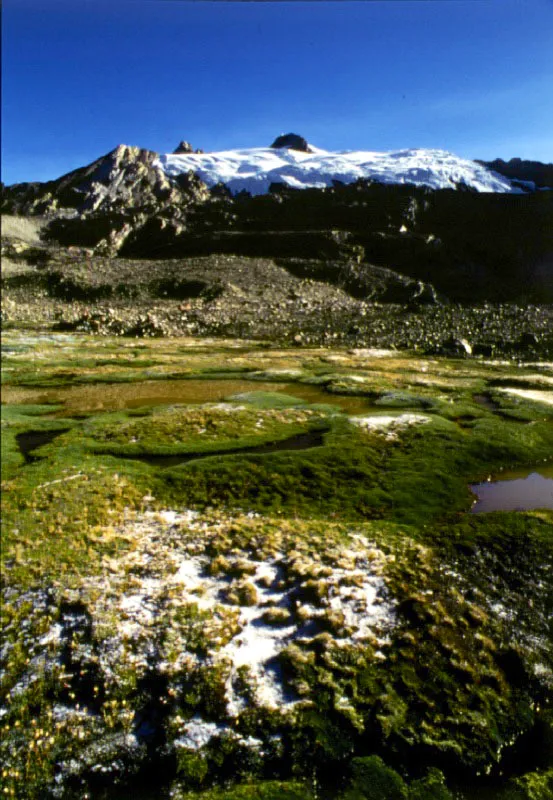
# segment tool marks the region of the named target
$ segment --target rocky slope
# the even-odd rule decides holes
[[[47,184],[19,184],[3,189],[2,212],[41,221],[41,239],[31,242],[7,227],[3,238],[5,317],[8,322],[53,321],[94,330],[126,333],[147,328],[155,333],[198,332],[318,341],[331,337],[367,345],[418,347],[430,352],[449,340],[466,339],[471,346],[515,352],[521,342],[548,354],[549,310],[528,311],[524,322],[524,307],[553,303],[553,194],[546,191],[521,194],[478,193],[467,187],[435,190],[425,186],[381,184],[367,179],[323,188],[297,189],[275,184],[267,195],[233,194],[222,184],[208,188],[193,172],[171,176],[162,170],[157,153],[121,145],[103,158]],[[516,303],[520,310],[503,311],[496,305]],[[467,306],[487,306],[476,318]],[[275,141],[272,152],[292,145]],[[465,345],[456,345],[458,352],[467,353]],[[503,321],[517,318],[514,327]],[[189,158],[205,158],[196,151]],[[312,157],[298,149],[299,157]]]
[[[10,259],[5,259],[2,309],[4,326],[46,326],[56,329],[128,336],[226,336],[259,339],[298,345],[335,343],[361,347],[380,347],[415,350],[427,354],[446,353],[465,357],[476,356],[553,357],[553,309],[549,306],[513,304],[482,304],[475,306],[423,302],[429,286],[376,268],[361,268],[347,263],[284,259],[280,260],[219,255],[167,260],[111,258],[96,256],[86,249],[27,246],[11,242]],[[323,268],[332,280],[324,280]],[[368,290],[362,280],[371,281]]]
[[[154,166],[159,154],[151,151],[121,144],[109,153],[86,166],[73,171],[55,180],[43,183],[20,183],[5,188],[2,203],[2,212],[23,215],[40,215],[72,212],[76,215],[88,216],[100,209],[104,212],[122,213],[131,211],[145,211],[158,210],[166,204],[176,204],[183,201],[182,184],[187,182],[170,181],[160,169]],[[196,196],[201,196],[201,182],[196,182]],[[194,194],[190,183],[190,190],[186,197]]]

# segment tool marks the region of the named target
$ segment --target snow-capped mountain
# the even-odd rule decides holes
[[[334,181],[352,183],[359,179],[369,179],[388,184],[407,184],[438,189],[455,189],[462,184],[479,192],[518,193],[522,191],[507,178],[474,161],[464,159],[446,151],[433,149],[409,149],[389,152],[355,151],[330,152],[309,145],[309,152],[283,147],[250,148],[208,153],[190,153],[161,155],[154,165],[160,167],[167,176],[173,177],[192,171],[210,187],[222,182],[234,194],[244,190],[254,195],[267,193],[272,183],[282,183],[294,188],[322,188],[332,186]]]
[[[64,246],[87,247],[103,257],[183,261],[214,256],[284,261],[293,274],[307,279],[337,282],[356,296],[401,303],[434,301],[437,296],[456,302],[552,302],[553,192],[545,190],[552,165],[516,162],[490,169],[490,165],[462,159],[442,150],[404,150],[386,153],[321,151],[294,133],[278,137],[270,147],[202,153],[183,141],[172,155],[122,145],[89,164],[47,183],[22,183],[2,188],[2,214],[46,217],[43,239]],[[310,190],[269,192],[271,184]],[[217,184],[226,185],[231,191],[217,191]]]

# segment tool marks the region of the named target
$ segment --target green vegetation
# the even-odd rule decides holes
[[[175,794],[176,800],[312,800],[313,795],[305,785],[298,783],[269,781],[271,782],[258,782],[249,785],[245,784],[231,789],[217,789],[199,793],[187,794]]]
[[[67,798],[129,796],[148,773],[163,776],[154,796],[206,800],[288,797],[292,800],[450,800],[469,783],[497,800],[545,800],[551,793],[553,661],[551,643],[553,512],[546,510],[471,515],[470,483],[515,465],[534,468],[553,454],[552,407],[535,398],[501,391],[512,386],[543,393],[548,376],[527,368],[402,357],[375,359],[344,352],[186,347],[180,342],[115,343],[109,340],[29,340],[12,333],[13,346],[4,363],[9,384],[2,415],[4,706],[0,727],[6,797],[50,798],[57,784]],[[178,374],[211,376],[223,385],[217,397],[143,402],[138,377],[148,364],[148,385]],[[102,403],[80,396],[76,415],[74,391],[111,379],[133,381],[134,393],[127,406],[102,383]],[[160,468],[154,457],[192,455],[194,461]],[[296,436],[317,436],[306,449],[288,449]],[[518,766],[509,781],[501,777],[511,762]],[[265,390],[276,375],[288,383]],[[354,420],[351,402],[369,422]],[[283,450],[251,452],[270,443]]]

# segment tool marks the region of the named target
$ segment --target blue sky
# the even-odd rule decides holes
[[[172,0],[3,0],[2,39],[2,181],[48,180],[91,161],[123,142],[170,153],[183,137],[204,151],[268,145],[281,132],[296,131],[321,148],[383,150],[416,147],[438,147],[468,158],[518,157],[553,161],[553,0],[379,0],[319,2],[191,2]]]

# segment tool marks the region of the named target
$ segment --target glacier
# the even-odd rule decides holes
[[[474,161],[459,157],[447,151],[436,149],[407,149],[385,152],[363,151],[347,151],[331,152],[310,145],[311,153],[285,148],[260,148],[238,149],[207,153],[168,154],[159,156],[154,165],[171,177],[192,171],[210,187],[222,183],[234,194],[243,191],[256,195],[268,193],[271,183],[281,183],[297,189],[332,187],[335,181],[348,184],[364,178],[387,184],[405,184],[429,187],[433,189],[456,189],[460,183],[479,192],[510,193],[521,194],[525,191],[503,176]]]

